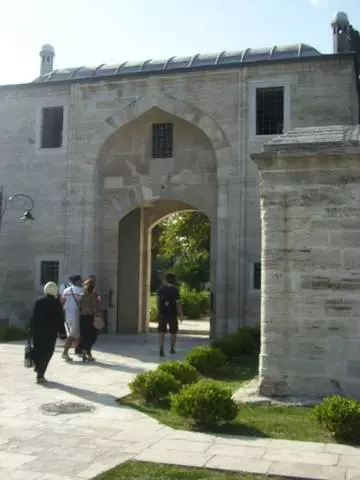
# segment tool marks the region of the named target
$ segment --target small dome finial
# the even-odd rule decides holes
[[[335,14],[332,20],[331,25],[333,33],[333,54],[348,53],[350,50],[350,33],[349,35],[350,27],[350,23],[348,17],[346,13],[340,11]]]
[[[41,61],[40,74],[41,76],[52,71],[53,69],[53,64],[55,53],[54,47],[52,45],[48,44],[44,44],[41,48],[40,53]]]
[[[345,12],[339,11],[334,15],[332,20],[331,25],[336,25],[347,26],[349,25],[349,21],[348,16]]]

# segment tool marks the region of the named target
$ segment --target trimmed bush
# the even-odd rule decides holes
[[[260,351],[260,327],[255,327],[246,326],[241,328],[236,332],[214,341],[213,346],[221,350],[226,356],[229,362],[233,361],[235,358],[243,356],[258,355]]]
[[[0,342],[7,342],[23,340],[27,338],[27,329],[18,326],[12,325],[0,325]]]
[[[197,382],[199,378],[196,370],[193,366],[186,362],[174,361],[170,361],[162,364],[158,367],[158,371],[168,372],[171,375],[183,385],[191,384]]]
[[[207,380],[202,380],[192,385],[186,386],[176,395],[171,395],[171,406],[173,411],[177,414],[192,419],[194,423],[200,426],[209,426],[232,421],[236,417],[237,411],[237,407],[232,397],[232,393],[231,389],[221,386],[215,382]]]
[[[360,402],[354,399],[342,397],[337,395],[326,398],[320,405],[317,405],[314,409],[315,415],[320,425],[330,432],[330,434],[336,438],[346,440],[353,440],[360,441]]]
[[[128,385],[133,393],[139,395],[146,403],[157,404],[163,403],[169,400],[170,394],[178,392],[181,388],[180,382],[174,378],[174,376],[166,372],[157,370],[155,371],[143,372],[137,375],[135,379]]]
[[[203,315],[208,315],[210,308],[210,297],[209,292],[205,291],[200,291],[192,290],[182,284],[180,291],[181,302],[183,307],[184,316],[190,319],[199,319]]]
[[[214,373],[217,369],[221,367],[226,363],[227,359],[225,355],[217,348],[210,346],[198,346],[191,350],[186,356],[185,361],[189,363],[200,373],[204,375],[210,374]]]

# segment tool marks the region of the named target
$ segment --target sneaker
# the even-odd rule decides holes
[[[161,356],[159,357],[165,357],[165,354],[163,349],[161,347],[160,351],[159,355]]]
[[[37,384],[44,384],[48,381],[43,377],[41,378],[37,378],[36,381]]]
[[[170,354],[176,354],[176,352],[174,348],[171,348],[170,350]]]

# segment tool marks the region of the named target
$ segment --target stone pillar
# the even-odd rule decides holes
[[[140,286],[141,244],[140,246],[142,213],[140,208],[137,208],[124,217],[119,224],[119,247],[118,270],[118,298],[117,321],[117,331],[123,333],[138,333],[141,329],[139,320],[140,312],[140,305],[139,297],[141,297]]]
[[[150,293],[151,271],[151,235],[149,232],[149,226],[148,217],[146,213],[147,208],[140,207],[141,214],[140,225],[140,238],[139,253],[140,257],[139,264],[139,333],[149,333],[149,308],[148,301]]]
[[[360,227],[360,127],[328,127],[297,129],[266,144],[263,153],[251,155],[261,173],[260,194],[261,198],[262,252],[261,319],[262,337],[259,392],[264,395],[318,397],[331,394],[353,395],[360,398]]]

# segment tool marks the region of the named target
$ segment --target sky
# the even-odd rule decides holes
[[[131,61],[193,55],[197,53],[212,53],[295,43],[308,43],[324,53],[332,53],[332,34],[330,23],[335,11],[345,11],[354,27],[360,30],[360,0],[56,0],[0,0],[1,13],[0,20],[0,85],[29,82],[39,75],[40,61],[39,52],[42,45],[48,43],[53,45],[56,53],[54,68],[85,66],[96,66],[103,63],[116,64],[127,60]]]

